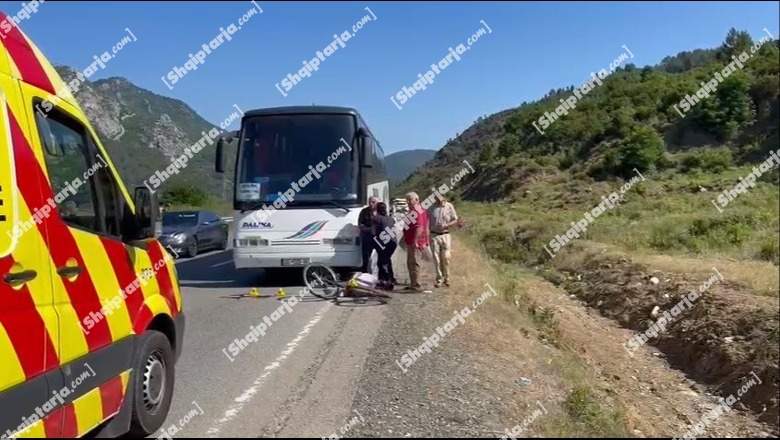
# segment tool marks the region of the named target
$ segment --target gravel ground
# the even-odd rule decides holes
[[[399,365],[401,356],[408,350],[418,346],[448,320],[454,316],[452,310],[444,310],[437,298],[447,294],[447,290],[434,289],[433,293],[399,293],[385,307],[387,316],[367,359],[364,372],[358,383],[353,406],[365,419],[353,427],[345,436],[354,437],[498,437],[505,427],[502,423],[502,392],[496,383],[490,380],[484,369],[485,362],[475,348],[467,346],[461,337],[469,331],[469,318],[449,332],[430,353],[426,353],[404,372]],[[399,249],[394,258],[394,265],[399,281],[408,279],[405,267],[405,253]]]

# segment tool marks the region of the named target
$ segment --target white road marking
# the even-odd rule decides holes
[[[228,261],[227,261],[210,266],[213,267],[217,267],[229,264],[232,264],[233,262],[234,261],[230,260]]]
[[[319,311],[311,321],[305,325],[299,334],[291,342],[287,344],[287,348],[269,365],[264,368],[264,373],[256,379],[251,387],[246,390],[238,397],[233,401],[235,402],[225,413],[221,419],[217,421],[215,425],[207,431],[207,435],[211,438],[217,438],[221,428],[221,426],[235,418],[243,408],[257,393],[260,387],[273,372],[276,369],[293,353],[298,345],[310,332],[313,327],[321,320],[323,316],[331,307],[333,303],[329,303]]]

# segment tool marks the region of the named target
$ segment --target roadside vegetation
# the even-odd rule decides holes
[[[542,137],[531,125],[546,111],[551,113],[572,92],[574,86],[552,91],[541,100],[482,119],[446,145],[435,158],[398,186],[397,192],[423,189],[445,182],[463,159],[472,160],[477,172],[453,194],[459,214],[468,220],[467,241],[516,277],[514,292],[536,279],[548,280],[585,306],[599,311],[617,327],[640,333],[653,322],[653,309],[670,310],[681,295],[699,287],[718,268],[725,280],[711,286],[693,308],[671,324],[665,333],[647,344],[677,369],[718,395],[727,396],[742,384],[739,379],[754,371],[764,383],[743,397],[744,409],[777,431],[780,352],[780,311],[778,307],[780,249],[780,173],[776,166],[720,211],[713,203],[724,190],[731,189],[780,147],[780,53],[778,41],[765,42],[752,58],[723,81],[709,98],[703,99],[682,118],[672,106],[697,90],[743,51],[749,54],[755,42],[747,33],[731,29],[721,47],[684,52],[642,69],[627,63],[579,102],[576,108],[549,126]],[[544,247],[584,216],[638,172],[645,178],[627,190],[620,205],[603,213],[552,257]],[[546,340],[555,342],[560,335],[553,312],[519,296],[507,299],[522,307]],[[620,420],[621,408],[599,411],[582,408],[600,400],[591,398],[588,390],[573,390],[568,409],[582,419]],[[578,354],[583,347],[573,347],[570,352]]]
[[[232,206],[228,203],[214,196],[209,195],[199,188],[187,185],[173,187],[162,194],[160,198],[160,205],[165,207],[166,211],[208,210],[222,216],[227,217],[232,215]]]

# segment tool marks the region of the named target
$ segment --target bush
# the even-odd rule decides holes
[[[495,141],[489,141],[484,143],[483,147],[481,149],[477,159],[478,164],[485,165],[489,165],[496,157],[497,151],[497,147]]]
[[[480,237],[480,241],[486,253],[500,261],[508,263],[518,263],[522,261],[522,256],[515,244],[511,239],[511,235],[506,231],[498,229],[492,229],[482,233]]]
[[[688,153],[680,160],[681,171],[687,173],[693,170],[698,170],[715,173],[720,173],[730,167],[732,163],[732,154],[730,150],[725,147],[720,149],[705,149]]]
[[[755,257],[760,260],[774,263],[776,265],[780,265],[780,250],[778,247],[778,242],[777,237],[768,237],[761,243],[760,248]]]
[[[566,170],[572,167],[577,161],[576,153],[571,149],[566,149],[560,158],[558,164],[558,168],[561,170]]]
[[[652,128],[644,126],[635,126],[625,139],[621,140],[616,146],[606,150],[601,160],[589,167],[588,174],[597,179],[606,179],[609,175],[627,178],[635,175],[634,167],[641,172],[664,166],[664,143],[662,139]]]
[[[685,233],[679,230],[677,222],[670,220],[666,220],[661,223],[652,227],[649,243],[652,248],[662,251],[668,251],[679,247],[685,241],[684,238]]]
[[[687,222],[676,219],[666,219],[652,228],[650,240],[650,246],[655,249],[663,251],[678,249],[695,252],[701,252],[705,250],[720,249],[736,246],[743,246],[749,239],[758,224],[758,220],[752,215],[744,215],[734,214],[729,216],[718,215],[702,218],[696,218],[690,221],[687,227],[682,226]]]
[[[661,157],[656,165],[658,169],[668,169],[675,168],[677,164],[676,163],[667,153],[663,153]]]

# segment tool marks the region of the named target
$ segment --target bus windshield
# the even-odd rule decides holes
[[[357,199],[357,155],[348,149],[342,138],[351,146],[356,130],[355,116],[346,114],[298,114],[258,116],[247,119],[242,128],[239,152],[236,195],[236,201],[252,203],[273,202],[282,193],[297,185],[299,190],[295,195],[293,202],[286,205],[318,204],[336,201],[353,201]],[[318,165],[322,161],[325,170],[319,172]],[[315,169],[320,177],[311,171],[310,167]]]

